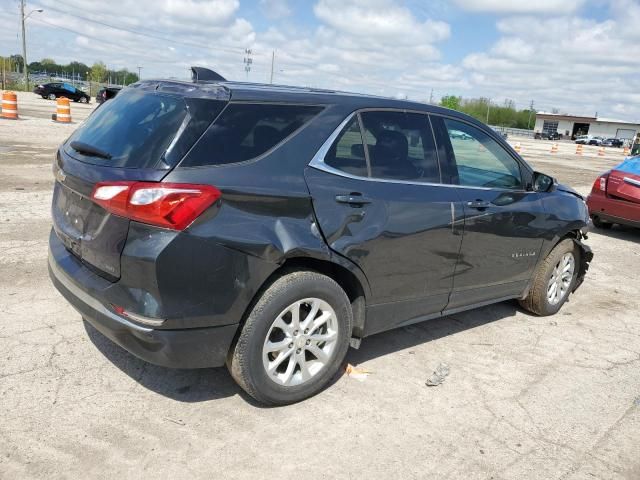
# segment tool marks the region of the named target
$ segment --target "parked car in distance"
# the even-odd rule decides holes
[[[576,136],[575,143],[578,144],[582,144],[584,145],[589,144],[593,137],[590,135],[582,135],[577,137]]]
[[[86,93],[70,84],[61,82],[54,82],[52,83],[42,84],[35,87],[33,91],[36,94],[41,96],[46,99],[54,100],[60,97],[65,97],[75,102],[86,103],[90,102],[90,96]]]
[[[590,145],[597,146],[601,146],[602,144],[605,140],[603,137],[595,136],[591,138],[588,143]]]
[[[552,132],[543,132],[541,136],[542,139],[551,140],[558,140],[562,139],[562,135],[560,134],[556,131]]]
[[[589,212],[594,224],[598,228],[609,229],[614,224],[628,225],[640,228],[640,156],[628,158],[623,162],[609,171],[604,173],[596,179],[591,192],[587,199]]]
[[[53,225],[49,240],[49,271],[53,284],[87,321],[108,338],[144,360],[167,367],[200,368],[227,365],[238,385],[260,402],[274,406],[300,401],[324,389],[342,366],[349,345],[358,348],[362,339],[376,333],[513,298],[534,315],[554,315],[582,282],[593,255],[583,241],[589,222],[587,207],[579,193],[534,170],[492,129],[465,114],[427,104],[315,89],[216,81],[144,80],[125,89],[87,119],[59,148],[54,162]]]
[[[123,87],[119,86],[105,86],[98,91],[96,95],[96,103],[100,104],[108,100],[113,98],[121,91]]]
[[[619,148],[623,147],[624,143],[625,142],[621,139],[613,138],[608,138],[610,139],[605,139],[601,144],[602,146]]]

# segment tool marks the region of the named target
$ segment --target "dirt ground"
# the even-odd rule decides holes
[[[55,103],[27,94],[19,95],[20,121],[0,120],[0,411],[0,478],[303,478],[640,479],[640,231],[624,228],[594,232],[588,241],[596,255],[586,282],[557,316],[539,319],[520,310],[514,302],[502,304],[374,336],[348,354],[348,361],[371,372],[363,381],[344,375],[319,396],[288,408],[260,408],[238,389],[225,369],[171,370],[146,364],[117,347],[87,325],[49,283],[46,264],[52,180],[51,164],[55,148],[79,124],[63,125],[50,122]],[[586,147],[583,157],[575,156],[575,145],[561,142],[558,154],[550,155],[550,141],[520,140],[524,157],[536,167],[586,194],[598,173],[622,160],[622,151],[610,148],[605,157],[597,157],[597,149]],[[441,386],[427,387],[424,383],[441,361],[449,365],[450,373]],[[81,121],[94,106],[71,105],[75,123]]]

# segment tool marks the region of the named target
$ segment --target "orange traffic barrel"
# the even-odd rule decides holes
[[[598,152],[598,156],[602,157],[605,156],[605,148],[603,147],[601,147]]]
[[[514,149],[517,153],[521,153],[521,145],[519,142],[515,144]]]
[[[626,156],[630,155],[630,148],[627,146],[625,146],[623,151],[623,155]]]
[[[72,119],[71,118],[71,112],[69,99],[65,97],[59,97],[57,100],[57,109],[56,114],[54,120],[60,123],[70,123]]]
[[[576,155],[582,155],[583,151],[583,146],[582,144],[578,144],[576,148]]]
[[[559,148],[557,143],[555,143],[552,145],[551,152],[549,153],[554,154],[558,153],[558,150]]]
[[[2,109],[0,115],[1,118],[12,119],[18,119],[17,96],[15,92],[9,91],[5,91],[2,95]]]

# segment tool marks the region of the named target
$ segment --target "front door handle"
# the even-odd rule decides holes
[[[363,196],[361,193],[354,192],[346,195],[337,195],[335,198],[336,202],[341,203],[349,204],[355,206],[370,204],[371,200],[368,198]]]
[[[491,203],[487,201],[479,200],[474,200],[476,201],[471,201],[467,202],[467,206],[470,208],[479,209],[485,209],[491,206]]]

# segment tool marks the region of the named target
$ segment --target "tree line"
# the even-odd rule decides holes
[[[100,83],[108,82],[127,85],[138,81],[138,74],[131,72],[127,68],[118,70],[108,68],[104,62],[98,61],[90,66],[82,62],[74,61],[67,64],[59,64],[50,58],[44,58],[39,61],[31,62],[28,65],[30,75],[37,74],[44,74],[52,76],[61,76],[78,80],[89,81]],[[23,73],[24,63],[22,55],[17,54],[6,57],[0,56],[0,65],[1,73],[6,72],[7,76],[10,72]]]
[[[448,95],[441,98],[441,106],[465,113],[477,119],[490,125],[512,128],[527,129],[533,129],[535,124],[535,111],[530,109],[516,110],[515,103],[511,100],[505,100],[504,104],[500,105],[493,103],[488,98],[466,99],[458,96]]]

